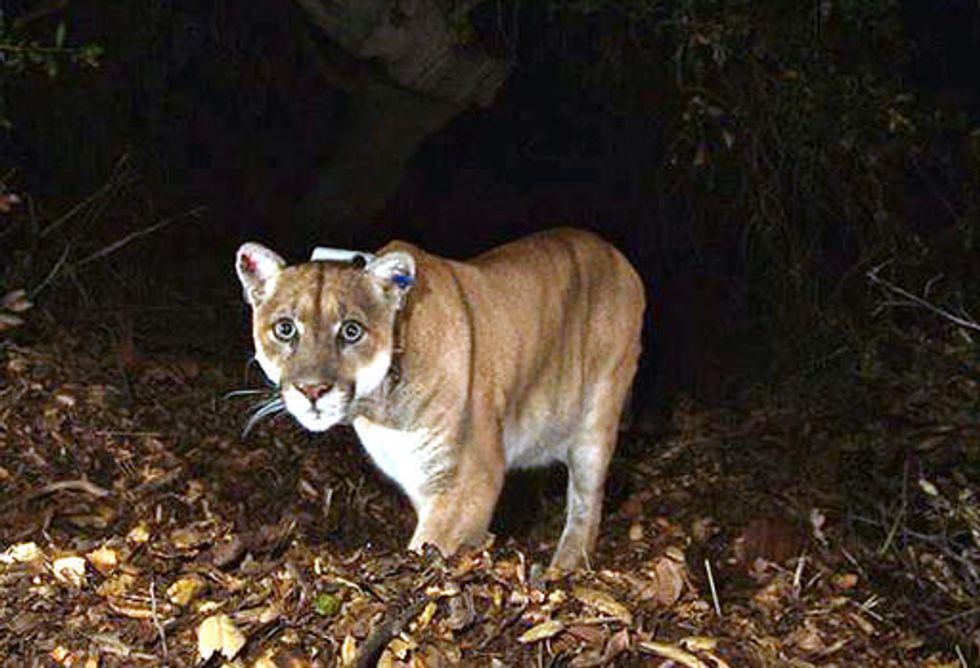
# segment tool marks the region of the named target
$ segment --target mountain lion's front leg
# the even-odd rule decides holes
[[[408,548],[419,552],[427,544],[435,545],[444,555],[450,555],[465,545],[475,545],[481,543],[487,536],[494,509],[502,487],[504,475],[504,462],[493,455],[488,462],[485,457],[478,457],[479,461],[462,462],[450,487],[423,500],[417,505],[418,522]]]

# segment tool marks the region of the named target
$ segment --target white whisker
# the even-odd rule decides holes
[[[259,404],[257,408],[247,421],[242,433],[242,438],[245,438],[250,431],[263,419],[268,416],[280,413],[285,410],[285,403],[282,398],[277,396],[267,402]]]
[[[263,388],[257,388],[253,389],[243,389],[230,391],[222,395],[221,399],[226,400],[243,396],[248,396],[260,394],[268,394],[270,390]]]

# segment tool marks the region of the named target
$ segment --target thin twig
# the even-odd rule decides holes
[[[128,154],[124,154],[117,162],[109,179],[104,185],[49,224],[42,230],[38,230],[37,235],[39,239],[43,239],[77,214],[84,210],[104,196],[125,185],[136,180],[128,164],[129,158]],[[131,172],[127,179],[116,176],[124,172],[124,169]],[[32,206],[32,197],[28,204]]]
[[[68,47],[45,47],[26,44],[22,44],[0,43],[0,53],[25,54],[51,54],[53,55],[78,53],[79,49]]]
[[[504,620],[504,622],[497,626],[493,633],[484,638],[477,647],[478,652],[484,649],[495,640],[508,628],[518,621],[523,615],[527,609],[528,603],[523,603],[511,616]]]
[[[93,261],[107,256],[128,244],[134,240],[153,233],[169,225],[183,217],[188,216],[197,216],[206,209],[202,206],[180,214],[162,220],[148,227],[133,232],[84,258],[76,263],[74,267],[79,268]]]
[[[68,258],[71,248],[71,243],[67,243],[60,257],[39,285],[30,291],[30,299],[33,300],[41,293],[54,278],[63,266]]]
[[[102,498],[111,495],[111,492],[85,479],[76,479],[53,482],[13,499],[0,503],[0,510],[4,510],[17,504],[25,503],[49,494],[65,490],[81,491],[97,498]]]
[[[971,320],[967,320],[931,303],[924,299],[880,277],[878,273],[885,265],[881,265],[867,272],[866,276],[874,283],[906,300],[907,304],[899,302],[893,302],[889,304],[894,306],[903,305],[914,305],[925,309],[948,320],[961,327],[975,331],[980,332],[980,324]]]
[[[885,540],[876,553],[880,556],[886,554],[891,545],[894,540],[902,521],[905,517],[908,503],[907,492],[907,487],[909,472],[909,466],[910,460],[906,459],[904,466],[901,491],[900,508],[888,532]]]
[[[970,609],[946,616],[921,628],[922,632],[923,631],[946,625],[951,622],[968,617],[980,614],[980,607],[975,607]]]
[[[955,647],[957,657],[962,667],[963,668],[968,668],[968,664],[964,655],[958,643]]]
[[[976,579],[976,565],[973,560],[960,554],[949,547],[950,540],[948,537],[927,535],[905,528],[904,533],[906,537],[922,541],[928,543],[936,548],[945,556],[966,568],[969,573]],[[884,529],[886,525],[882,522],[860,516],[853,516],[854,521],[879,528]]]
[[[709,559],[705,559],[704,564],[707,575],[713,602],[716,612],[719,618],[722,618],[722,613],[714,579],[711,565]]]
[[[797,567],[795,569],[793,582],[794,590],[794,594],[797,599],[800,597],[802,590],[802,577],[806,559],[806,550],[805,547],[798,559]]]
[[[149,592],[151,605],[152,621],[159,635],[162,647],[164,660],[166,661],[168,657],[168,650],[166,634],[161,622],[160,624],[157,608],[157,603],[155,593],[155,580],[151,580],[149,587]]]
[[[29,24],[34,22],[51,14],[59,12],[69,4],[69,0],[53,0],[53,1],[42,5],[31,11],[25,13],[15,18],[11,23],[12,32],[17,33],[25,29]]]
[[[334,493],[334,488],[329,485],[324,485],[322,505],[322,517],[327,518],[330,512],[332,504],[332,500]]]

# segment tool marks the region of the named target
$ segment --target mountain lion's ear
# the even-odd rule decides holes
[[[416,270],[415,260],[412,255],[403,251],[391,251],[373,259],[363,269],[380,280],[385,289],[390,294],[405,295],[415,282]]]
[[[246,300],[250,305],[255,306],[266,296],[269,281],[277,275],[286,264],[285,260],[275,252],[257,243],[250,242],[242,245],[236,253],[236,272],[242,284]]]

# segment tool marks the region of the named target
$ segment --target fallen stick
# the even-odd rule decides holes
[[[377,663],[382,653],[392,639],[400,634],[413,618],[420,614],[431,598],[424,596],[418,600],[410,604],[398,616],[390,616],[375,628],[362,646],[355,661],[355,667],[360,668],[373,668]]]
[[[111,492],[85,479],[76,479],[53,482],[23,495],[0,504],[0,511],[4,511],[13,506],[31,501],[49,494],[65,490],[80,491],[97,498],[102,498],[111,495]]]

